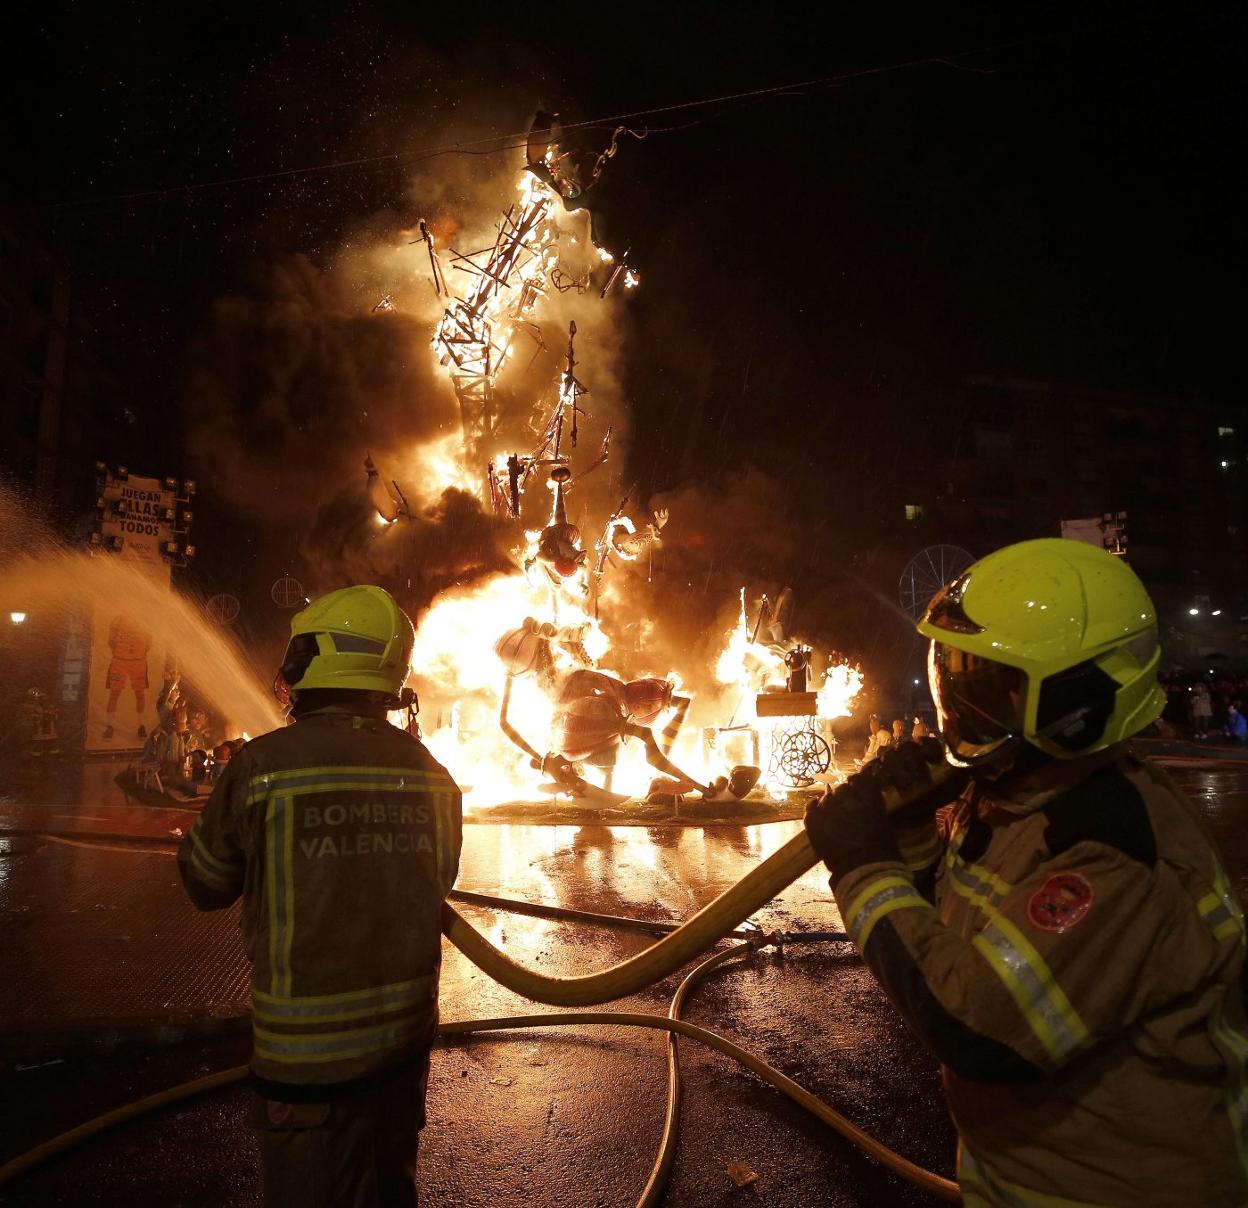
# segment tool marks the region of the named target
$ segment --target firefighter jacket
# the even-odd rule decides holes
[[[863,864],[833,881],[835,896],[848,931],[887,994],[942,1063],[949,1106],[960,1135],[958,1177],[967,1206],[1214,1208],[1248,1203],[1248,1103],[1244,915],[1195,807],[1164,773],[1118,749],[1099,758],[1049,766],[1047,780],[1005,792],[976,780],[937,823],[898,834],[899,859]]]
[[[364,1079],[428,1047],[436,1032],[441,943],[440,906],[456,878],[461,844],[461,791],[419,740],[377,718],[324,709],[250,742],[231,759],[196,824],[183,841],[177,859],[188,893],[201,910],[225,907],[242,895],[241,933],[253,967],[253,1071],[263,1081],[296,1086],[325,1086]]]

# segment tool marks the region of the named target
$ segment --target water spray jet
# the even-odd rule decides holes
[[[229,722],[234,732],[264,733],[281,725],[283,718],[275,700],[250,666],[245,654],[195,600],[153,579],[140,564],[115,555],[70,549],[53,537],[11,493],[0,491],[0,611],[24,618],[32,612],[64,624],[99,610],[115,613],[121,610],[139,617],[156,644],[171,654],[184,681],[193,685],[198,699]]]

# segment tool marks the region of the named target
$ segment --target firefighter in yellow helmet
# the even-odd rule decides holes
[[[243,895],[242,930],[252,967],[254,1108],[266,1203],[304,1208],[416,1205],[415,1166],[432,1042],[437,1028],[441,905],[457,874],[461,841],[461,794],[455,783],[416,737],[387,723],[387,711],[414,703],[407,679],[414,635],[411,623],[388,592],[362,585],[330,593],[296,614],[275,691],[290,703],[294,725],[251,740],[227,765],[199,819],[183,842],[177,859],[187,891],[199,909],[222,909]]]
[[[958,1177],[966,1205],[1039,1206],[1227,1206],[1248,1204],[1248,1030],[1245,1019],[1245,934],[1242,909],[1195,807],[1162,772],[1129,751],[1125,742],[1161,714],[1156,617],[1146,591],[1126,564],[1094,546],[1063,540],[1036,540],[1008,547],[981,560],[934,598],[918,630],[931,641],[928,669],[943,742],[906,743],[807,810],[806,830],[833,872],[832,887],[846,927],[888,996],[943,1065],[947,1098],[960,1135]],[[931,764],[945,758],[965,772],[896,814],[886,814],[882,789],[926,782]]]

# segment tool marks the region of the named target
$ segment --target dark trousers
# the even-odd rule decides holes
[[[420,1130],[425,1123],[424,1104],[430,1056],[426,1051],[422,1059],[365,1090],[322,1102],[290,1102],[256,1095],[252,1118],[260,1149],[264,1204],[270,1208],[417,1208],[416,1166]]]

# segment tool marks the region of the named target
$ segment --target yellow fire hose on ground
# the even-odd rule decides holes
[[[667,1101],[660,1147],[637,1208],[654,1208],[663,1196],[674,1160],[679,1120],[680,1074],[675,1040],[679,1034],[700,1042],[736,1060],[898,1176],[949,1203],[961,1202],[957,1184],[906,1160],[770,1064],[718,1034],[689,1023],[679,1017],[689,993],[706,976],[729,961],[756,951],[756,945],[746,942],[711,957],[692,971],[681,983],[668,1016],[620,1012],[548,1014],[443,1022],[438,1030],[442,1038],[480,1033],[567,1026],[631,1026],[669,1032]],[[114,1127],[184,1100],[245,1081],[251,1070],[245,1064],[187,1082],[120,1107],[53,1138],[0,1166],[0,1188],[29,1170]]]
[[[626,997],[662,979],[710,948],[819,861],[805,833],[801,832],[719,897],[641,953],[607,969],[576,977],[551,977],[526,969],[498,950],[449,905],[443,906],[443,932],[460,951],[502,985],[532,1000],[562,1006],[583,1006]],[[680,984],[667,1016],[620,1012],[546,1014],[445,1022],[439,1028],[442,1037],[531,1028],[570,1026],[631,1026],[666,1031],[669,1036],[668,1098],[660,1149],[637,1208],[653,1208],[663,1193],[674,1157],[679,1111],[680,1078],[676,1041],[680,1035],[695,1039],[738,1061],[897,1175],[951,1204],[961,1202],[957,1185],[901,1157],[774,1067],[718,1034],[680,1019],[687,996],[698,982],[730,960],[757,949],[758,943],[749,942],[715,955],[698,965]],[[114,1126],[194,1096],[244,1080],[250,1067],[241,1066],[176,1086],[117,1109],[58,1136],[0,1166],[0,1187],[33,1167]],[[931,768],[933,780],[939,783],[955,774],[953,769],[939,764]],[[895,794],[885,794],[890,810],[908,802]],[[559,908],[543,908],[554,917],[562,917]]]
[[[666,977],[706,951],[819,861],[803,831],[677,929],[636,955],[609,968],[593,973],[573,977],[545,976],[517,963],[489,942],[450,905],[443,903],[442,931],[466,957],[504,987],[532,1001],[563,1007],[593,1005],[625,998]]]
[[[706,951],[820,861],[803,830],[726,891],[695,914],[680,927],[640,953],[603,971],[572,977],[542,975],[515,962],[488,941],[448,904],[443,903],[442,932],[465,956],[503,986],[533,1001],[559,1006],[593,1005],[623,998],[657,982]],[[924,791],[959,774],[950,765],[930,765],[931,780],[923,787]],[[892,811],[908,804],[908,799],[889,789],[885,793],[886,806]]]

